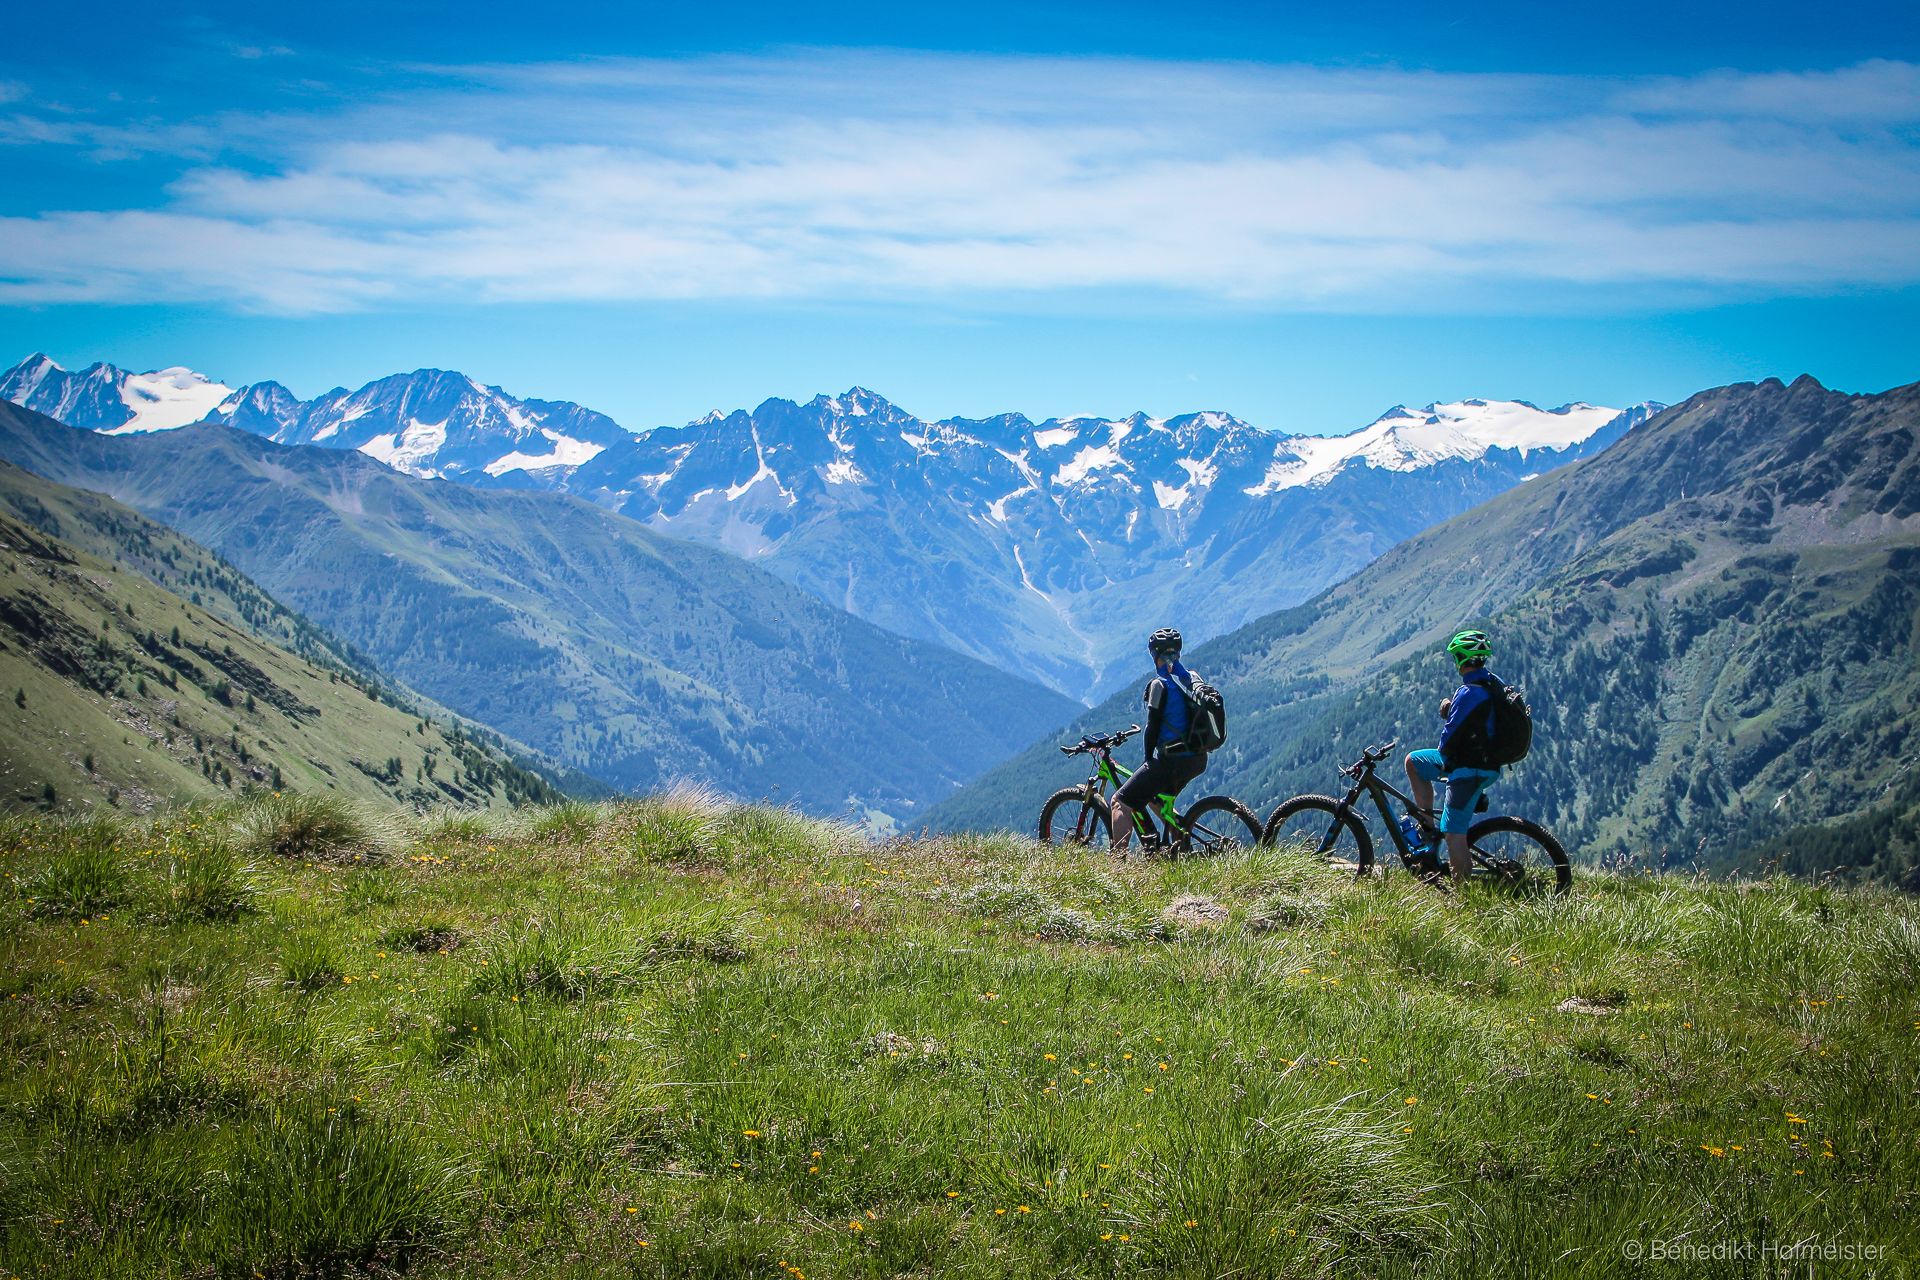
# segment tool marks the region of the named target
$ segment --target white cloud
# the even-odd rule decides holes
[[[1543,291],[1623,289],[1724,297],[1920,280],[1920,162],[1912,141],[1920,73],[1905,63],[1874,62],[1836,72],[1631,80],[795,50],[761,57],[417,69],[408,89],[353,109],[219,121],[140,122],[153,139],[218,136],[154,207],[0,219],[0,301],[186,299],[285,311],[357,309],[392,299],[886,298],[1007,304],[1121,290],[1273,308],[1401,309],[1420,297],[1520,306]],[[58,131],[16,118],[0,139],[57,146]],[[69,145],[93,145],[114,126],[89,124]]]
[[[1832,71],[1757,73],[1716,72],[1687,78],[1655,78],[1630,86],[1614,100],[1621,109],[1662,114],[1688,114],[1719,118],[1757,117],[1819,122],[1876,122],[1894,124],[1920,122],[1920,67],[1902,62],[1876,60]]]

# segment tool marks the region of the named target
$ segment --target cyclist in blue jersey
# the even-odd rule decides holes
[[[1111,813],[1111,850],[1118,855],[1125,856],[1134,828],[1134,813],[1152,806],[1160,795],[1176,795],[1206,769],[1207,755],[1187,748],[1192,676],[1180,662],[1182,640],[1177,630],[1165,628],[1153,632],[1148,646],[1156,671],[1142,695],[1148,709],[1144,734],[1145,764],[1114,794]]]
[[[1493,729],[1493,693],[1501,684],[1485,666],[1490,654],[1490,638],[1485,631],[1467,630],[1454,635],[1445,648],[1456,664],[1462,684],[1442,706],[1445,719],[1437,748],[1409,751],[1405,763],[1412,798],[1421,809],[1433,810],[1436,781],[1446,779],[1446,797],[1438,825],[1447,845],[1449,867],[1455,887],[1465,886],[1471,867],[1467,835],[1479,797],[1501,775],[1498,766],[1489,767],[1485,754]]]

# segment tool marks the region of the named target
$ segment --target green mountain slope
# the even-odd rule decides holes
[[[391,679],[366,656],[274,598],[229,563],[197,543],[103,495],[58,484],[0,460],[0,512],[10,513],[40,532],[118,568],[132,570],[190,604],[240,628],[267,645],[289,652],[414,718],[457,725],[459,740],[499,760],[492,766],[525,771],[531,776],[514,784],[515,794],[542,793],[548,785],[585,799],[612,795],[611,789],[581,772],[538,759],[522,744],[509,741],[490,728],[467,721]]]
[[[138,573],[186,600],[315,665],[349,676],[362,685],[386,689],[390,700],[418,701],[392,688],[371,659],[283,605],[223,559],[188,538],[103,495],[55,483],[0,460],[0,509],[75,549]]]
[[[0,510],[0,687],[8,701],[0,726],[0,805],[73,808],[106,802],[132,808],[259,789],[329,790],[392,803],[486,806],[558,799],[559,793],[544,780],[456,726],[426,719],[381,699],[381,690],[340,665],[318,666],[120,566],[96,557]],[[172,538],[146,546],[185,574],[211,578],[221,567],[192,544]],[[241,578],[229,599],[262,606],[270,617],[278,607]],[[16,471],[0,477],[0,494],[15,500],[23,494]]]
[[[481,491],[403,476],[353,452],[281,447],[227,428],[199,427],[147,436],[113,437],[75,430],[12,406],[0,406],[0,454],[61,483],[102,491],[214,548],[269,591],[372,656],[387,672],[436,701],[622,788],[644,789],[689,776],[737,793],[791,800],[816,811],[912,814],[1074,710],[1068,699],[975,662],[864,624],[723,553],[670,540],[583,501],[538,493]]]
[[[1299,790],[1327,791],[1364,742],[1392,736],[1430,746],[1434,706],[1454,682],[1438,645],[1458,625],[1487,624],[1497,635],[1496,671],[1525,684],[1540,716],[1538,748],[1495,792],[1501,807],[1538,815],[1584,855],[1723,865],[1761,839],[1880,803],[1907,764],[1920,694],[1920,463],[1913,444],[1920,421],[1920,386],[1869,396],[1843,396],[1805,378],[1707,391],[1651,421],[1599,457],[1541,478],[1410,541],[1306,606],[1267,617],[1192,654],[1193,665],[1227,690],[1234,717],[1233,741],[1201,786],[1228,790],[1263,807]],[[942,826],[1024,824],[1066,772],[1041,743],[959,794],[931,817]],[[1096,707],[1072,727],[1110,726],[1138,718],[1132,695]]]

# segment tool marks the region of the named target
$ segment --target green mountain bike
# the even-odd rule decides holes
[[[1366,748],[1360,760],[1340,772],[1353,783],[1343,798],[1321,795],[1299,795],[1278,805],[1263,827],[1262,840],[1273,845],[1294,847],[1334,864],[1352,868],[1361,879],[1374,870],[1374,841],[1357,803],[1364,792],[1373,799],[1389,839],[1407,869],[1424,877],[1445,877],[1449,870],[1434,811],[1418,808],[1410,798],[1376,776],[1376,767],[1398,748],[1398,740]],[[1470,881],[1558,893],[1568,890],[1572,878],[1568,856],[1552,833],[1537,823],[1507,814],[1475,821],[1467,833],[1472,860]],[[1411,845],[1390,811],[1388,798],[1395,799],[1416,824],[1420,839],[1418,846]],[[1476,811],[1486,809],[1484,794]]]
[[[1235,799],[1222,795],[1206,796],[1179,813],[1175,795],[1161,794],[1153,810],[1134,813],[1135,829],[1144,851],[1170,857],[1209,856],[1257,844],[1261,830],[1257,815]],[[1138,724],[1115,733],[1082,737],[1078,743],[1058,748],[1065,756],[1086,755],[1093,757],[1093,771],[1083,784],[1058,790],[1044,803],[1037,834],[1040,841],[1105,846],[1111,840],[1111,810],[1107,790],[1117,787],[1134,772],[1112,759],[1112,750],[1142,731]]]

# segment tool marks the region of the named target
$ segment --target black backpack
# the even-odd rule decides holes
[[[1490,725],[1485,744],[1485,754],[1489,767],[1500,767],[1516,763],[1524,759],[1530,750],[1533,728],[1531,710],[1521,689],[1495,680],[1491,696]]]
[[[1186,697],[1190,709],[1185,744],[1188,751],[1203,754],[1217,750],[1226,741],[1226,716],[1223,698],[1219,691],[1196,674],[1189,673],[1192,677],[1190,687],[1171,681]]]

